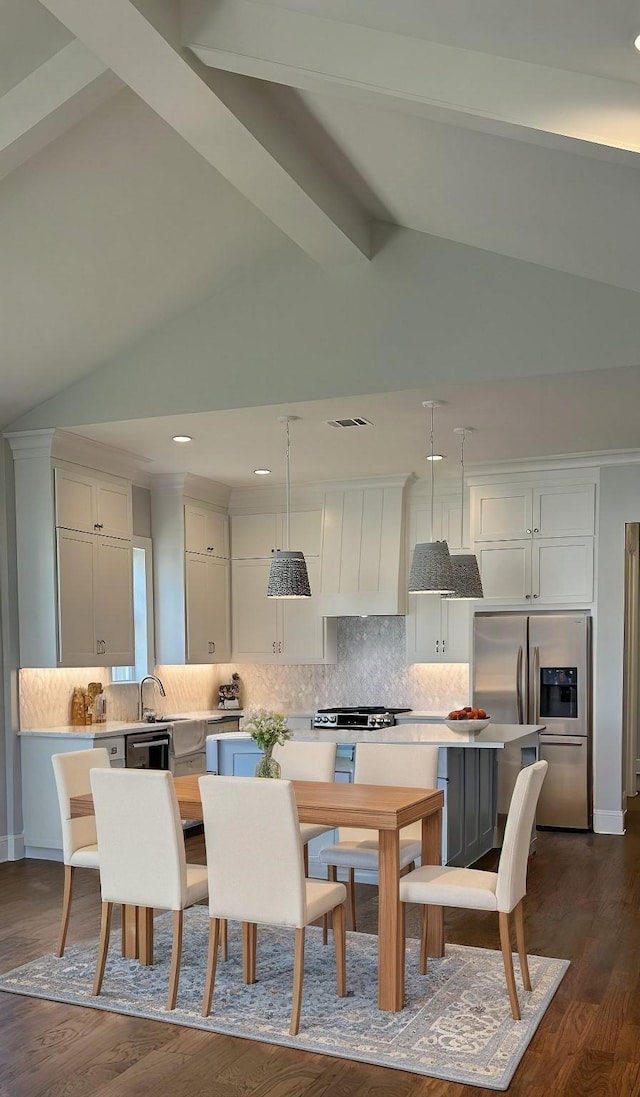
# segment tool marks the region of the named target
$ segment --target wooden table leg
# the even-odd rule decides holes
[[[153,908],[138,907],[129,905],[122,905],[122,955],[126,958],[138,959],[142,965],[153,965]]]
[[[422,841],[421,864],[436,865],[441,864],[442,838],[442,811],[439,810],[422,819]],[[428,914],[427,945],[427,955],[433,957],[443,957],[444,951],[443,907],[429,905]]]
[[[398,1011],[404,1007],[404,936],[402,932],[402,921],[403,915],[399,898],[399,831],[381,830],[379,834],[379,972],[378,1005],[381,1010]]]

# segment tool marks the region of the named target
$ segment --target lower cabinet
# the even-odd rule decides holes
[[[493,749],[448,748],[446,752],[447,780],[446,805],[446,837],[447,841],[446,864],[467,867],[493,848],[494,830],[496,818],[496,753]]]

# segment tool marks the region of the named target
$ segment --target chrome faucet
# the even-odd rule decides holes
[[[162,682],[156,675],[147,675],[140,680],[139,688],[138,711],[138,718],[141,722],[144,718],[145,711],[143,703],[143,687],[145,682],[149,680],[156,683],[159,688],[161,696],[166,697],[166,693]]]

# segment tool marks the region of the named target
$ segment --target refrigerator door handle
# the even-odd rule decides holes
[[[524,724],[523,694],[522,687],[523,657],[523,648],[521,645],[518,649],[516,673],[516,694],[517,720],[520,725]]]
[[[533,647],[532,668],[532,716],[534,725],[540,723],[540,717],[539,710],[540,706],[539,699],[539,679],[540,663],[539,646]]]
[[[553,736],[541,733],[539,737],[540,746],[562,746],[581,747],[587,745],[587,737]]]

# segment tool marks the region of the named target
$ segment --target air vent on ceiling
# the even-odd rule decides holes
[[[373,424],[368,420],[361,417],[351,417],[327,421],[327,425],[337,428],[344,428],[370,426]]]

